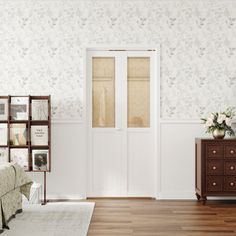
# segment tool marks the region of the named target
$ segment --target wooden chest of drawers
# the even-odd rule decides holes
[[[195,142],[195,188],[197,199],[204,201],[207,199],[207,196],[236,196],[236,139],[225,139],[221,140],[213,139],[196,139]]]

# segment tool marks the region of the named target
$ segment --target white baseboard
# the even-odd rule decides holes
[[[197,200],[196,195],[195,197],[195,192],[187,192],[182,191],[184,192],[162,192],[157,195],[157,200]],[[226,196],[222,197],[207,197],[208,200],[236,200],[236,197],[232,196]]]
[[[180,192],[163,192],[165,191],[158,193],[158,199],[161,200],[196,200],[195,192],[182,191]]]
[[[48,200],[51,200],[49,199],[54,200],[82,200],[86,199],[86,197],[81,195],[73,194],[48,194],[47,197]]]

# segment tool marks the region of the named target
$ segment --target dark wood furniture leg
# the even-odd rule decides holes
[[[207,197],[205,197],[201,196],[200,200],[202,203],[202,205],[205,205],[206,201],[207,201]]]
[[[198,201],[200,201],[201,196],[197,193],[195,194],[196,196]]]
[[[42,205],[46,205],[47,204],[46,193],[46,170],[44,173],[44,190],[43,194],[44,194]]]

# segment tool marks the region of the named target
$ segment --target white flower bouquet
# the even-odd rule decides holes
[[[230,136],[235,136],[235,133],[231,126],[232,124],[232,119],[234,116],[235,115],[232,108],[228,108],[225,112],[219,112],[221,113],[215,112],[217,113],[211,113],[209,117],[207,118],[203,118],[201,119],[204,123],[207,129],[206,133],[212,133],[216,130],[224,131],[226,133]]]

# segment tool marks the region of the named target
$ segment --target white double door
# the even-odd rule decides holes
[[[156,116],[155,95],[156,92],[155,73],[156,60],[154,51],[87,51],[87,79],[88,89],[87,93],[88,119],[88,187],[87,197],[155,197],[156,181],[156,157],[155,153],[156,139],[156,129],[155,120]]]

